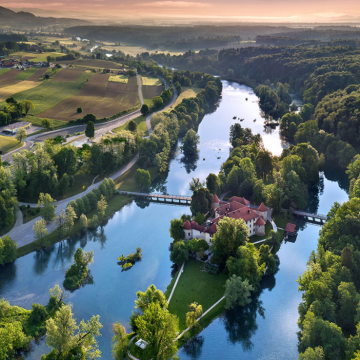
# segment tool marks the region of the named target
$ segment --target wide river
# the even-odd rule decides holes
[[[119,321],[128,329],[128,320],[134,305],[135,293],[139,290],[143,291],[152,284],[164,291],[171,280],[172,264],[169,258],[169,228],[170,220],[190,211],[188,206],[133,202],[116,213],[103,228],[57,244],[41,253],[31,253],[0,269],[0,295],[12,304],[30,309],[32,303],[46,304],[48,300],[48,290],[56,284],[62,284],[65,271],[70,267],[75,250],[80,246],[86,251],[94,250],[94,262],[90,267],[94,283],[86,285],[70,294],[66,301],[73,303],[73,311],[78,321],[82,319],[88,320],[93,314],[99,314],[103,327],[99,343],[103,359],[111,359],[112,324]],[[255,300],[248,307],[224,313],[205,329],[195,341],[178,352],[181,359],[296,359],[298,355],[297,348],[298,315],[297,308],[301,300],[296,281],[305,269],[310,252],[316,249],[320,226],[306,224],[301,227],[296,242],[283,243],[279,252],[280,266],[276,275],[263,281],[262,288]],[[262,135],[265,147],[276,155],[280,155],[285,144],[281,141],[277,130],[268,133],[264,133],[263,120],[256,96],[251,88],[223,81],[224,88],[219,105],[213,113],[206,115],[199,126],[200,144],[199,160],[195,163],[186,165],[181,161],[182,155],[178,152],[170,164],[169,173],[157,180],[153,190],[173,194],[190,195],[189,186],[192,177],[198,177],[203,181],[210,172],[217,173],[229,154],[229,126],[234,123],[233,116],[245,119],[241,124]],[[323,186],[312,196],[311,209],[325,215],[335,201],[342,202],[347,200],[347,182],[327,173],[323,177]],[[128,271],[122,272],[116,260],[119,256],[133,252],[139,246],[143,249],[143,259]],[[44,341],[40,341],[24,358],[39,360],[40,355],[49,351]]]

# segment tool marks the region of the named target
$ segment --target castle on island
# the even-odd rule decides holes
[[[244,198],[233,196],[226,202],[220,201],[216,194],[213,197],[213,204],[212,206],[215,213],[215,219],[208,219],[204,225],[200,225],[196,222],[187,220],[184,222],[183,227],[185,234],[185,240],[189,240],[194,238],[201,239],[205,239],[210,246],[212,238],[217,230],[217,225],[220,220],[225,217],[230,217],[236,219],[243,219],[249,230],[249,236],[257,235],[261,236],[265,236],[265,226],[267,219],[267,209],[263,202],[259,207],[255,208],[251,206],[249,201]]]

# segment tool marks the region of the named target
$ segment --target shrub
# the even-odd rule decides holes
[[[99,224],[99,220],[97,215],[94,215],[93,218],[88,221],[88,228],[92,229],[96,228]]]
[[[84,110],[80,107],[77,108],[77,113],[82,113],[83,111]]]
[[[138,131],[137,130],[137,125],[135,121],[134,120],[130,120],[128,124],[128,130],[132,132]]]
[[[210,274],[215,274],[215,275],[219,273],[219,267],[215,265],[209,263],[205,263],[205,267],[206,271]]]
[[[33,325],[37,325],[41,323],[46,320],[48,314],[46,308],[42,305],[35,303],[33,304],[32,305],[32,310],[29,317],[29,323]]]

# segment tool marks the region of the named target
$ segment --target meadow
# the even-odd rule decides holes
[[[160,86],[162,85],[162,81],[156,76],[148,75],[144,76],[142,76],[142,84],[145,86]]]
[[[0,102],[5,100],[15,94],[19,92],[20,92],[35,88],[36,86],[40,85],[40,82],[30,81],[22,81],[18,83],[13,85],[2,87],[0,87]]]
[[[47,56],[59,57],[62,56],[66,55],[66,54],[58,52],[47,52],[41,53],[21,52],[16,52],[11,54],[11,57],[19,57],[23,59],[28,59],[31,61],[38,62],[43,61],[41,62],[47,61]]]
[[[20,72],[15,78],[15,79],[20,80],[26,80],[30,77],[36,72],[38,71],[38,68],[34,67],[33,68],[29,68],[25,70]]]
[[[111,75],[108,80],[109,81],[125,83],[125,84],[128,83],[129,77],[126,75]]]
[[[6,154],[8,152],[16,149],[22,146],[23,144],[24,143],[19,143],[14,137],[4,136],[0,135],[0,151],[2,151],[2,154]]]
[[[96,69],[100,68],[102,69],[106,68],[115,69],[123,69],[123,66],[114,62],[106,60],[90,59],[77,59],[75,60],[64,60],[58,61],[55,63],[64,64],[70,64],[74,66],[85,67],[96,68]]]
[[[182,91],[180,95],[178,97],[175,102],[171,107],[171,108],[175,108],[177,105],[181,103],[183,99],[187,98],[196,97],[197,94],[202,90],[201,88],[191,87],[182,87]]]

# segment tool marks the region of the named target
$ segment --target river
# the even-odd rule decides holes
[[[127,322],[133,308],[136,291],[145,289],[153,283],[164,292],[171,279],[172,266],[168,249],[171,239],[168,232],[170,220],[190,211],[188,206],[133,202],[116,213],[103,227],[55,245],[43,252],[29,254],[0,269],[0,295],[12,304],[30,309],[33,302],[46,304],[48,300],[48,289],[63,282],[65,272],[71,265],[74,252],[80,245],[85,251],[94,250],[94,263],[89,267],[94,284],[88,284],[70,294],[66,301],[73,304],[75,318],[88,320],[93,314],[99,314],[103,327],[98,343],[104,359],[111,359],[112,324],[117,321],[128,327]],[[297,290],[296,280],[304,270],[311,251],[316,249],[318,234],[320,227],[308,224],[303,226],[299,232],[296,242],[283,244],[279,252],[280,268],[276,275],[265,280],[261,291],[249,307],[225,313],[214,321],[192,344],[179,351],[180,359],[239,359],[297,359],[297,308],[302,296]],[[254,133],[261,133],[266,148],[278,156],[287,144],[281,141],[277,130],[265,133],[256,95],[248,87],[224,81],[222,98],[214,112],[205,116],[200,125],[198,132],[200,136],[199,159],[193,164],[184,165],[178,152],[170,164],[168,173],[157,180],[152,190],[173,194],[190,195],[188,184],[193,176],[204,180],[210,172],[217,173],[229,154],[229,126],[234,123],[233,115],[244,119],[242,126],[252,128]],[[320,213],[327,213],[334,201],[347,201],[346,182],[340,186],[334,174],[323,178],[323,185],[320,193],[314,196],[313,206]],[[130,270],[123,272],[115,259],[120,256],[134,251],[139,245],[143,251],[143,259]],[[49,352],[45,342],[41,340],[38,345],[34,344],[31,351],[25,355],[25,359],[39,359],[41,354]]]

